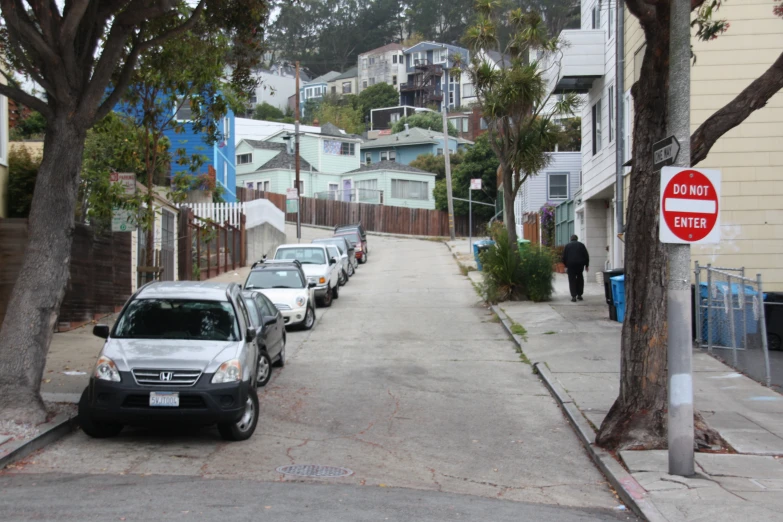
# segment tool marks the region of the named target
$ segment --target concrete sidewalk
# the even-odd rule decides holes
[[[735,520],[739,517],[749,520],[781,520],[783,505],[783,397],[735,371],[705,353],[695,350],[693,359],[695,406],[738,454],[696,454],[697,475],[688,479],[667,475],[668,460],[667,451],[627,451],[620,454],[623,463],[643,489],[641,496],[668,520]],[[586,274],[585,302],[571,303],[566,275],[556,274],[554,299],[547,303],[518,302],[501,304],[498,308],[510,320],[528,330],[521,347],[531,362],[545,364],[566,402],[572,402],[595,429],[599,426],[618,394],[619,382],[621,324],[609,320],[603,286],[596,283],[595,274]],[[457,259],[467,259],[468,245],[457,242],[448,244]],[[481,273],[470,272],[471,279],[481,280]],[[588,427],[589,439],[595,434]]]

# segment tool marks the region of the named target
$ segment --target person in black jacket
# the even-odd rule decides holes
[[[589,271],[589,254],[584,244],[578,241],[577,235],[572,235],[570,243],[564,247],[562,260],[567,269],[570,293],[572,297],[571,301],[574,302],[583,300],[584,283],[583,270]]]

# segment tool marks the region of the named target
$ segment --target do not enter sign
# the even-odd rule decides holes
[[[662,243],[696,244],[703,243],[718,243],[720,239],[720,171],[714,170],[673,167],[664,167],[661,172],[660,237]]]

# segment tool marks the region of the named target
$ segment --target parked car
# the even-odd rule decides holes
[[[339,267],[336,259],[332,260],[326,246],[314,244],[306,245],[296,244],[280,245],[275,252],[274,259],[291,261],[295,259],[299,261],[308,279],[308,283],[315,283],[315,296],[320,305],[326,307],[331,306],[333,298],[339,298]]]
[[[365,249],[366,253],[368,244],[366,231],[360,222],[355,224],[347,224],[339,225],[335,226],[334,233],[335,235],[340,234],[347,231],[356,230],[358,231],[363,243]]]
[[[341,254],[349,260],[347,272],[349,277],[353,276],[358,265],[353,244],[346,237],[342,236],[340,237],[334,237],[320,238],[312,240],[312,243],[325,244],[333,244],[337,247]]]
[[[254,264],[243,286],[247,290],[258,290],[268,298],[281,313],[286,326],[300,326],[306,330],[310,329],[314,326],[316,318],[315,307],[315,282],[308,283],[308,279],[300,262],[296,260],[288,261],[268,260]]]
[[[269,382],[272,372],[272,365],[283,367],[285,363],[285,351],[286,339],[285,326],[282,314],[268,298],[258,291],[245,290],[241,293],[246,302],[251,322],[257,330],[256,341],[258,352],[258,358],[256,384],[260,387],[264,386]]]
[[[329,254],[331,258],[336,259],[339,269],[338,273],[339,277],[338,281],[340,286],[344,286],[348,281],[348,277],[347,273],[348,263],[347,255],[342,255],[336,245],[328,244],[327,243],[326,247]]]
[[[221,436],[227,440],[246,440],[254,433],[258,420],[259,403],[256,390],[258,358],[256,331],[238,285],[233,283],[179,282],[153,282],[142,287],[128,300],[112,330],[106,325],[95,325],[93,334],[106,340],[79,405],[79,421],[84,433],[99,438],[115,436],[127,425],[140,425],[170,421],[201,424],[217,424]]]
[[[368,253],[366,247],[366,242],[363,241],[358,230],[342,230],[337,232],[334,237],[343,237],[349,240],[354,247],[356,257],[359,263],[363,264],[367,262]]]

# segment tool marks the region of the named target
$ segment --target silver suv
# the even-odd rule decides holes
[[[286,244],[278,247],[274,255],[274,260],[299,260],[310,285],[315,282],[315,296],[322,306],[327,307],[331,306],[333,299],[339,298],[339,281],[340,267],[336,258],[330,254],[326,246],[318,244]]]
[[[178,423],[217,424],[221,436],[227,440],[246,440],[252,435],[258,422],[257,371],[259,353],[256,342],[257,333],[249,318],[248,310],[239,286],[233,283],[171,282],[156,282],[144,286],[129,299],[112,329],[105,325],[96,325],[92,333],[106,340],[87,387],[83,392],[79,405],[79,421],[84,432],[93,437],[109,437],[118,434],[125,425],[140,425],[173,421]]]

